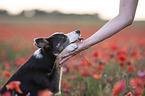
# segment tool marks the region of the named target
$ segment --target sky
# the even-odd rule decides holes
[[[0,9],[4,9],[8,11],[11,14],[18,14],[23,10],[29,10],[38,9],[50,12],[56,10],[67,14],[71,13],[82,14],[93,14],[98,13],[100,18],[108,20],[114,17],[118,14],[119,10],[119,1],[121,0],[0,0]],[[139,0],[139,1],[135,18],[135,20],[141,20],[145,21],[145,0]]]

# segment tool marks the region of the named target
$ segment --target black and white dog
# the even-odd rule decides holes
[[[21,94],[15,91],[15,95],[20,96],[26,96],[29,92],[30,94],[30,96],[37,96],[38,92],[39,91],[43,90],[48,89],[54,94],[58,93],[60,94],[61,77],[62,73],[62,68],[60,68],[57,66],[59,65],[54,63],[59,61],[55,61],[57,56],[65,49],[65,51],[63,54],[70,52],[76,49],[77,48],[77,44],[74,42],[80,40],[80,31],[78,30],[66,34],[60,33],[56,33],[51,36],[48,38],[38,38],[33,41],[35,41],[34,45],[39,48],[39,49],[34,52],[34,53],[26,63],[22,66],[19,69],[9,80],[3,87],[0,92],[0,94],[2,94],[8,91],[12,93],[13,93],[14,90],[8,90],[6,89],[6,85],[12,81],[19,81],[21,82],[20,89],[22,90],[23,94]],[[57,59],[60,60],[60,59],[61,58]]]

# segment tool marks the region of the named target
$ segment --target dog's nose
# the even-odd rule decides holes
[[[76,30],[76,33],[79,34],[80,34],[80,30]]]

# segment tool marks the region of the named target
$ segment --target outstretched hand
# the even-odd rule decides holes
[[[77,49],[72,52],[66,54],[62,56],[62,59],[59,63],[59,67],[61,67],[64,62],[65,62],[70,58],[79,53],[79,50]]]
[[[70,58],[76,55],[82,51],[83,50],[82,45],[83,47],[83,42],[79,42],[77,43],[78,47],[78,48],[71,52],[67,53],[60,58],[62,58],[59,63],[59,67],[62,67],[62,64],[68,60]]]

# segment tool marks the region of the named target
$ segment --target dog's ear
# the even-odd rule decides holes
[[[39,48],[45,48],[43,47],[49,48],[50,47],[49,44],[48,40],[45,38],[37,38],[33,40],[35,41],[34,45]]]

